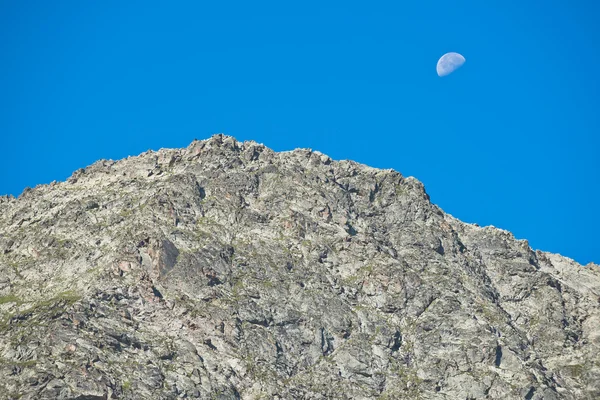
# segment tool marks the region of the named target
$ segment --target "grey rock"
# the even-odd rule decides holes
[[[584,267],[563,256],[534,250],[505,230],[462,223],[431,203],[422,183],[395,171],[376,169],[350,161],[334,161],[319,152],[303,149],[278,153],[254,142],[239,142],[230,137],[219,135],[181,149],[164,149],[117,161],[102,160],[76,172],[67,180],[26,190],[18,199],[6,195],[0,198],[0,399],[375,399],[594,399],[600,396],[600,266],[591,263]]]

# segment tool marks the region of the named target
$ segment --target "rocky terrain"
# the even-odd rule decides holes
[[[505,230],[462,223],[431,203],[421,182],[392,170],[376,169],[350,161],[335,161],[317,151],[301,150],[277,153],[255,142],[243,142],[219,134],[205,141],[194,141],[185,149],[164,149],[117,161],[102,160],[76,172],[66,181],[26,190],[19,198],[0,196],[0,399],[487,399],[600,399],[600,265],[582,266],[565,257],[534,250]]]

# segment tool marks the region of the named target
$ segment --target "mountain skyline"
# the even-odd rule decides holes
[[[298,6],[274,2],[201,4],[189,1],[167,6],[157,1],[95,4],[67,1],[56,4],[38,1],[28,5],[0,0],[0,145],[3,163],[0,172],[0,194],[20,195],[24,188],[67,178],[71,173],[100,159],[118,159],[152,149],[185,147],[193,138],[202,139],[220,131],[242,140],[256,140],[278,151],[312,147],[336,159],[351,159],[375,167],[390,168],[423,181],[433,201],[450,214],[467,222],[497,226],[528,240],[534,248],[565,255],[583,264],[600,260],[600,250],[596,243],[600,214],[596,212],[600,189],[600,99],[600,83],[595,67],[600,61],[600,28],[596,22],[600,7],[597,3],[548,1],[541,6],[514,1],[485,3],[472,1],[404,4],[385,2],[368,6],[351,2],[306,2]],[[462,68],[444,79],[437,76],[435,66],[441,54],[458,51],[468,60]]]

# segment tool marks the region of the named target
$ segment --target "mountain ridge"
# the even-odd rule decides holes
[[[163,149],[116,161],[102,160],[77,171],[66,180],[26,190],[17,198],[0,196],[0,354],[5,398],[281,398],[523,398],[530,399],[593,398],[600,395],[600,328],[600,272],[594,263],[584,267],[565,257],[531,249],[526,240],[517,240],[509,231],[463,223],[432,204],[421,182],[394,171],[377,169],[348,160],[337,161],[307,148],[277,153],[260,144],[217,135],[182,149]]]

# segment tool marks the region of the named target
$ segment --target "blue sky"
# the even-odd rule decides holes
[[[500,227],[529,240],[533,248],[560,253],[583,263],[600,261],[599,230],[600,158],[600,84],[598,69],[600,62],[600,3],[589,1],[506,1],[274,2],[32,1],[0,1],[0,194],[20,194],[25,187],[65,179],[75,170],[102,158],[117,159],[152,149],[187,146],[194,138],[202,139],[220,131],[242,140],[253,139],[279,151],[308,146],[338,159],[351,159],[380,168],[392,168],[423,181],[434,203],[461,220]],[[467,61],[461,69],[443,79],[435,75],[436,59],[449,50],[463,54]]]

